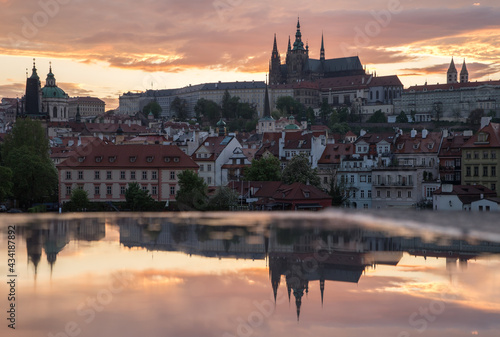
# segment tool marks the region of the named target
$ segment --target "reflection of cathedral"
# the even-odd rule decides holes
[[[309,46],[302,41],[302,34],[300,28],[300,23],[298,19],[297,24],[297,30],[295,36],[295,40],[292,47],[289,37],[285,64],[281,64],[281,59],[277,48],[276,35],[274,38],[274,43],[269,68],[270,84],[295,83],[293,82],[308,81],[323,78],[346,76],[361,75],[365,74],[362,64],[357,56],[332,59],[326,59],[323,37],[322,38],[320,53],[320,59],[313,59],[309,58]]]

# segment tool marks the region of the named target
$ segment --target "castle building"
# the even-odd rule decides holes
[[[281,64],[281,58],[277,46],[276,34],[274,37],[274,41],[269,68],[270,80],[271,85],[315,80],[321,78],[325,78],[345,76],[364,75],[365,72],[361,63],[357,56],[332,59],[325,59],[324,39],[322,38],[320,53],[320,60],[309,58],[309,46],[304,44],[302,40],[302,34],[300,28],[300,21],[298,20],[293,48],[289,37],[285,63]]]

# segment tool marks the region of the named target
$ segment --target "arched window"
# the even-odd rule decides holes
[[[53,109],[53,118],[57,118],[57,107],[54,106]]]

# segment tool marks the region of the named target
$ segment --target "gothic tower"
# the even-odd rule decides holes
[[[460,74],[460,83],[465,83],[469,82],[469,74],[466,65],[465,59],[464,59],[462,68]]]
[[[282,82],[281,69],[281,62],[280,55],[278,51],[276,37],[276,33],[274,36],[274,42],[273,47],[272,54],[269,67],[269,78],[270,84],[281,84]]]
[[[293,49],[291,49],[289,58],[287,61],[287,74],[288,72],[287,82],[290,83],[297,82],[307,78],[306,77],[305,69],[308,62],[308,49],[304,48],[304,44],[302,41],[302,35],[300,29],[300,23],[299,18],[297,24],[297,29],[295,37],[295,41],[293,44]]]
[[[449,68],[447,72],[447,84],[457,83],[458,81],[457,82],[458,73],[454,63],[453,56],[449,67]]]
[[[39,78],[35,64],[35,59],[33,59],[33,63],[32,74],[26,81],[26,90],[24,100],[24,114],[34,117],[39,117],[42,112],[42,96],[40,78]]]
[[[320,61],[325,61],[325,54],[324,45],[323,32],[322,34],[321,42],[320,57]]]

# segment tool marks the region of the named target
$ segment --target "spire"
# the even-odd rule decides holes
[[[36,67],[35,62],[35,58],[33,58],[33,65],[31,78],[39,79],[39,76],[38,76]]]
[[[320,279],[320,283],[321,299],[321,304],[323,308],[324,292],[325,281],[324,279]]]
[[[469,74],[466,66],[465,57],[463,63],[462,68],[460,74],[460,81],[461,83],[465,83],[469,82]]]
[[[300,29],[300,25],[299,18],[297,24],[297,29],[295,37],[295,41],[293,45],[293,49],[294,51],[299,50],[304,51],[304,45],[302,41],[302,35]]]
[[[447,72],[447,82],[448,84],[453,83],[457,83],[457,71],[455,66],[453,56],[449,67],[449,68]]]
[[[264,100],[264,108],[263,117],[271,117],[270,110],[269,98],[268,87],[266,83],[265,95]]]
[[[51,62],[49,62],[49,73],[47,75],[46,82],[46,86],[54,87],[56,86],[56,82],[54,74],[52,73]]]
[[[272,60],[280,60],[280,55],[278,51],[277,45],[276,34],[274,34],[274,40],[272,54]]]
[[[289,36],[288,43],[288,47],[287,52],[290,52],[291,50],[291,45],[290,34]]]
[[[321,43],[320,56],[320,60],[323,61],[325,60],[325,56],[324,43],[323,33],[322,32]]]

